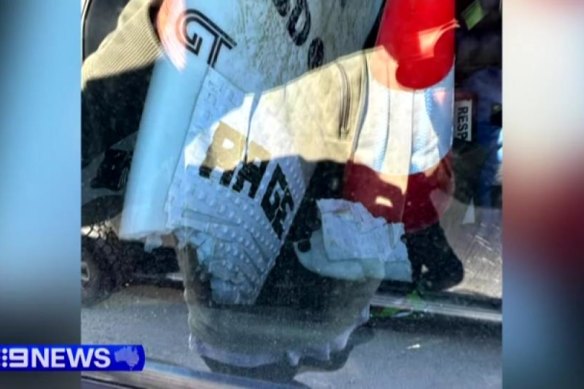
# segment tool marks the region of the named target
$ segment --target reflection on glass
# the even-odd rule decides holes
[[[188,312],[189,344],[213,371],[278,380],[293,380],[301,366],[324,370],[342,369],[355,343],[355,330],[369,320],[371,302],[378,291],[440,292],[462,284],[473,254],[458,247],[481,234],[459,226],[475,185],[464,186],[477,171],[461,172],[458,141],[470,141],[475,130],[479,146],[489,151],[480,174],[476,209],[492,208],[500,158],[496,146],[500,134],[485,123],[485,98],[480,98],[477,130],[458,129],[454,123],[473,124],[472,97],[463,104],[455,92],[455,2],[421,2],[412,0],[319,2],[311,1],[231,1],[227,7],[197,0],[165,0],[161,2],[131,0],[122,12],[118,26],[99,49],[83,63],[84,234],[84,291],[94,288],[94,298],[110,287],[89,277],[119,268],[120,279],[132,278],[139,261],[180,270]],[[121,267],[118,253],[131,248],[141,254],[125,256],[139,260]],[[481,74],[465,83],[467,93],[479,94]],[[485,225],[493,215],[487,210],[472,217]],[[496,246],[483,228],[486,252]],[[105,240],[115,242],[118,251],[98,245]],[[98,251],[103,259],[98,267],[89,258]],[[489,120],[500,112],[493,108]]]

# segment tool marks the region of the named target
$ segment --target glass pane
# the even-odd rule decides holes
[[[92,0],[83,14],[82,124],[82,234],[83,342],[131,342],[144,344],[149,359],[195,370],[320,387],[455,386],[500,387],[500,336],[502,289],[501,222],[502,179],[501,12],[499,0],[422,2],[414,0],[261,0],[204,1],[200,0]]]

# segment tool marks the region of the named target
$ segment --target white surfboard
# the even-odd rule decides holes
[[[121,239],[154,239],[168,233],[167,222],[168,216],[165,209],[169,188],[199,96],[201,87],[211,68],[243,93],[258,92],[283,84],[311,69],[332,61],[341,56],[361,49],[379,12],[382,0],[357,0],[335,1],[307,0],[234,0],[215,2],[200,0],[176,1],[184,6],[169,11],[167,27],[160,35],[166,51],[156,64],[152,77],[139,131],[127,188],[120,229]],[[215,96],[221,96],[221,86]]]

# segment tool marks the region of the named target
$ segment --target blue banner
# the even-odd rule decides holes
[[[145,363],[145,354],[143,346],[139,345],[4,345],[0,345],[0,371],[90,371],[142,371]]]

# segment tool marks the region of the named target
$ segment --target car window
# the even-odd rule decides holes
[[[501,387],[502,221],[502,117],[501,0],[422,2],[411,0],[332,1],[302,0],[234,0],[219,2],[196,0],[87,0],[82,18],[83,63],[82,68],[82,342],[144,344],[150,369],[164,377],[192,372],[233,377],[235,386],[253,385],[246,379],[312,387]]]

